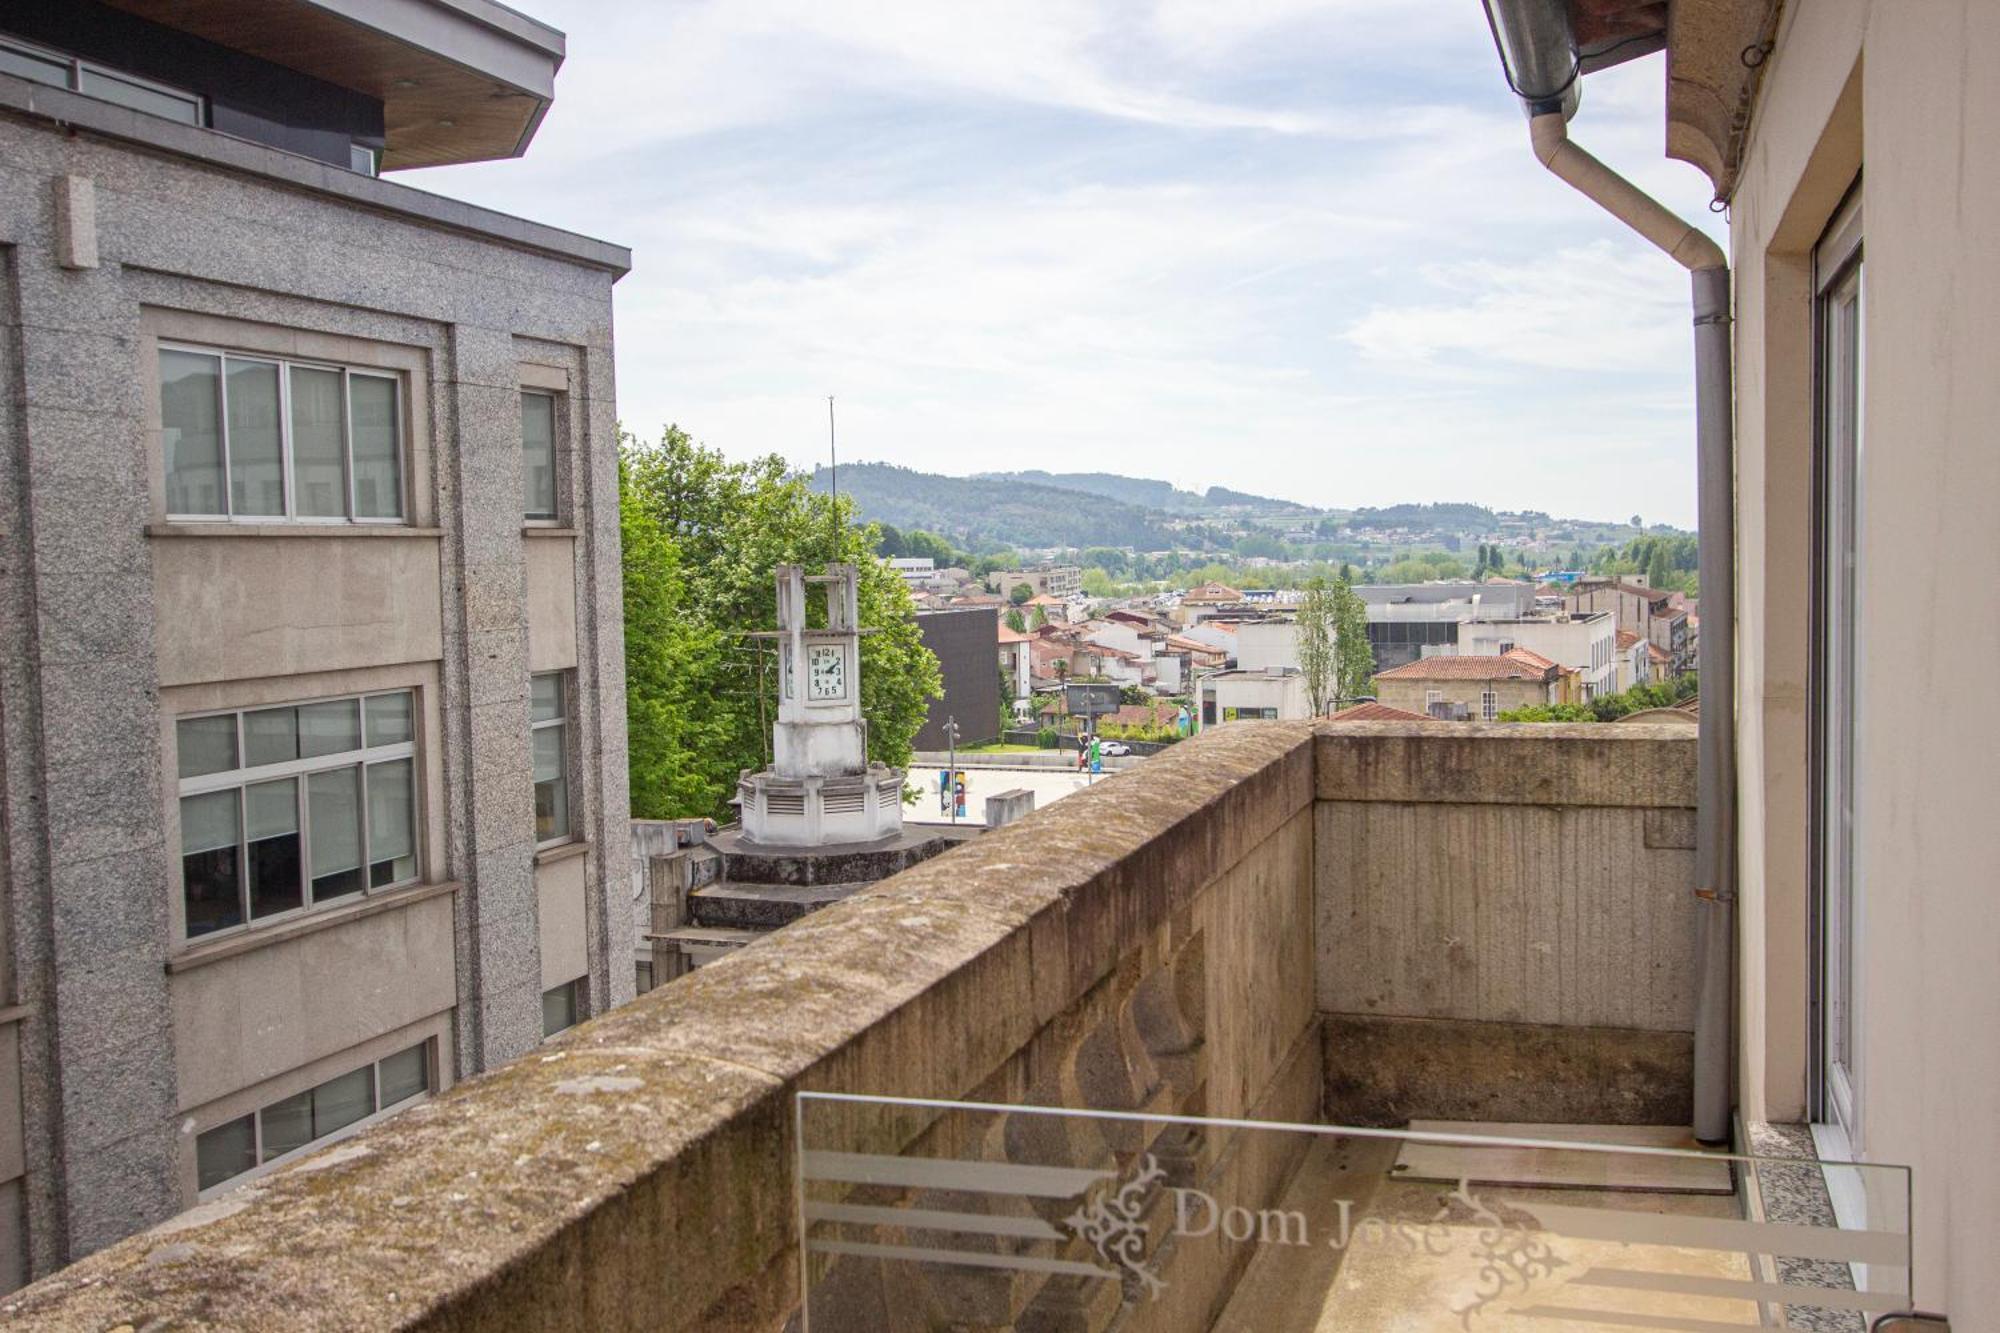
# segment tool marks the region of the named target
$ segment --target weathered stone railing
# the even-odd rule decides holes
[[[1297,1121],[1319,1117],[1325,1068],[1359,1069],[1340,1039],[1321,1044],[1321,1010],[1385,1050],[1395,1046],[1365,1019],[1559,1026],[1573,1020],[1499,984],[1513,937],[1442,940],[1421,910],[1398,943],[1397,884],[1469,894],[1500,893],[1533,909],[1537,886],[1562,893],[1555,916],[1578,922],[1578,949],[1619,948],[1639,915],[1670,931],[1679,862],[1667,858],[1616,891],[1592,892],[1596,872],[1546,842],[1604,832],[1620,847],[1670,848],[1694,769],[1692,738],[1645,728],[1490,729],[1435,724],[1367,727],[1254,724],[1221,729],[819,913],[319,1155],[92,1257],[0,1303],[21,1327],[767,1328],[781,1325],[798,1300],[791,1094],[800,1088],[970,1100],[1052,1102]],[[1159,1327],[1200,1327],[1235,1279],[1219,1265],[1203,1281],[1179,1285]],[[1228,1168],[1260,1189],[1281,1186],[1284,1162],[1234,1159]],[[1578,990],[1579,1019],[1601,1034],[1622,1012]],[[1465,996],[1429,979],[1460,974],[1469,959],[1479,980]],[[926,1130],[914,1121],[876,1126],[885,1147]],[[1341,938],[1363,934],[1354,976]],[[1459,931],[1455,905],[1435,925]]]

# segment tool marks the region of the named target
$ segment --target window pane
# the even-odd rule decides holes
[[[312,517],[346,517],[347,510],[342,382],[341,372],[304,367],[291,367],[290,376],[293,483],[296,514]]]
[[[252,919],[298,908],[303,905],[296,778],[257,784],[245,788],[245,828]]]
[[[204,1190],[256,1167],[254,1117],[247,1115],[202,1133],[197,1138],[198,1188]]]
[[[560,719],[564,716],[563,699],[563,676],[559,673],[549,673],[531,677],[531,721],[542,721]]]
[[[350,375],[352,458],[354,482],[354,515],[358,518],[394,518],[402,516],[401,455],[395,381],[380,376]]]
[[[283,515],[285,511],[280,423],[278,367],[273,363],[228,358],[226,362],[227,388],[227,431],[232,513],[239,515]]]
[[[380,1105],[385,1108],[428,1091],[427,1043],[421,1043],[382,1060],[379,1066],[380,1092]]]
[[[362,889],[360,844],[359,769],[351,767],[309,775],[307,779],[310,838],[310,865],[314,899],[318,902]]]
[[[367,743],[370,747],[382,746],[407,742],[413,738],[413,695],[408,692],[373,696],[365,700]]]
[[[371,880],[374,887],[415,877],[413,760],[401,759],[368,766],[367,778]]]
[[[162,442],[166,476],[166,505],[169,513],[183,515],[222,515],[228,513],[224,494],[220,412],[220,357],[164,349],[160,354]]]
[[[298,710],[300,758],[309,758],[349,752],[361,748],[358,700],[348,699],[301,706]]]
[[[548,519],[556,518],[556,451],[554,397],[545,393],[523,393],[521,397],[522,411],[522,440],[525,492],[524,507],[527,518]]]
[[[182,798],[180,805],[186,932],[189,938],[242,923],[238,866],[238,792],[232,790]]]
[[[181,720],[177,724],[177,755],[178,775],[183,778],[230,770],[236,767],[236,719],[234,714]]]
[[[79,91],[132,109],[194,125],[201,124],[199,100],[190,95],[157,89],[86,65],[82,70]]]
[[[66,88],[69,83],[70,68],[67,62],[50,59],[0,43],[0,72],[53,86]]]
[[[574,1025],[577,1021],[577,982],[570,982],[545,992],[542,999],[544,1038],[551,1036]]]
[[[571,831],[567,802],[563,727],[548,727],[533,732],[536,833],[537,841],[545,841],[566,836]]]
[[[312,1092],[314,1138],[323,1137],[366,1117],[374,1111],[372,1065],[364,1067],[319,1085]]]
[[[284,1154],[304,1146],[313,1138],[313,1090],[308,1089],[265,1108],[260,1113],[263,1131],[262,1162],[269,1162]]]
[[[298,709],[287,707],[244,713],[244,746],[246,767],[293,761],[299,757],[298,738]]]

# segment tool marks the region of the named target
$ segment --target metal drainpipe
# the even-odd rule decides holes
[[[1735,953],[1734,928],[1736,852],[1733,439],[1730,272],[1723,251],[1709,238],[1568,139],[1565,115],[1552,112],[1531,116],[1530,131],[1535,154],[1549,170],[1628,225],[1690,271],[1692,282],[1698,450],[1701,632],[1698,665],[1702,701],[1698,742],[1697,883],[1698,915],[1693,1097],[1695,1138],[1708,1144],[1729,1142],[1733,1104]]]

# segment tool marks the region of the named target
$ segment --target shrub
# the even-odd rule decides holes
[[[1058,748],[1060,741],[1059,733],[1053,727],[1045,726],[1036,731],[1036,745],[1041,749],[1054,749]]]

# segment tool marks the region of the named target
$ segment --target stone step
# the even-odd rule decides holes
[[[725,880],[691,892],[688,899],[689,917],[698,926],[742,930],[771,930],[786,925],[819,908],[843,899],[873,883],[867,880],[808,885],[744,883]]]
[[[819,888],[882,879],[928,859],[978,835],[984,829],[969,824],[955,827],[930,825],[909,826],[895,837],[862,844],[828,844],[804,848],[771,847],[750,842],[737,830],[725,830],[710,841],[723,859],[723,878],[728,883],[782,885]]]

